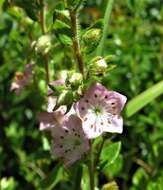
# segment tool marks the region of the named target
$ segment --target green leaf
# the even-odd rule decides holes
[[[56,93],[61,93],[61,91],[62,91],[66,88],[62,85],[58,86],[51,85],[53,84],[48,84],[49,88],[55,92]]]
[[[104,20],[104,26],[102,34],[102,37],[99,45],[97,49],[97,55],[98,55],[102,56],[105,43],[107,37],[109,24],[108,24],[110,20],[111,16],[112,9],[114,2],[114,0],[108,0],[107,6],[105,11]]]
[[[47,189],[45,190],[50,190],[56,186],[59,182],[59,181],[63,179],[64,169],[62,165],[60,164],[58,164],[47,176],[47,177],[42,181],[40,186],[42,190]]]
[[[13,3],[18,6],[24,9],[27,14],[32,20],[36,21],[38,20],[37,16],[39,9],[40,11],[40,6],[36,0],[29,0],[31,1],[25,0],[14,0]]]
[[[163,93],[163,81],[160,81],[160,82],[154,85],[137,96],[128,102],[127,106],[126,107],[126,113],[127,117],[129,117],[136,113],[137,112],[141,109],[146,105],[156,98]]]
[[[100,158],[100,162],[102,166],[102,167],[106,165],[106,164],[108,165],[114,163],[114,162],[117,158],[120,153],[121,147],[121,142],[119,141],[120,142],[116,142],[104,147],[101,154]]]
[[[147,174],[143,168],[138,168],[133,177],[132,181],[134,185],[141,187],[142,187],[144,190],[148,179],[148,175]]]
[[[121,171],[123,167],[123,156],[120,154],[119,154],[115,161],[113,162],[115,163],[105,165],[105,166],[102,171],[105,175],[107,178],[113,177],[119,174]]]

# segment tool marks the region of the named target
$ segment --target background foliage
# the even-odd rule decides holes
[[[0,186],[2,190],[29,189],[62,189],[67,190],[70,184],[69,177],[63,170],[63,167],[52,160],[49,151],[49,143],[45,135],[38,130],[37,114],[45,104],[44,97],[45,93],[44,70],[44,64],[40,55],[30,50],[33,41],[38,39],[42,34],[41,28],[38,23],[37,12],[40,8],[34,0],[29,1],[23,0],[13,0],[15,6],[4,0],[0,0],[0,109]],[[113,10],[107,38],[105,44],[104,55],[112,54],[117,56],[114,62],[117,67],[109,72],[103,79],[103,83],[109,88],[116,90],[127,96],[129,101],[130,100],[149,87],[162,80],[163,66],[163,27],[163,2],[160,0],[116,0],[113,6]],[[163,149],[163,123],[162,119],[163,109],[163,96],[159,96],[149,104],[130,118],[124,112],[124,133],[115,137],[113,141],[121,141],[121,153],[110,163],[105,166],[99,176],[100,186],[114,180],[122,190],[163,190],[163,157],[162,153]],[[72,42],[63,35],[56,37],[57,26],[53,26],[54,12],[57,1],[47,0],[46,3],[48,12],[46,21],[49,28],[52,27],[51,33],[53,40],[53,45],[49,55],[51,75],[54,80],[59,70],[74,68],[74,62],[71,46],[64,46]],[[25,90],[19,97],[9,90],[15,72],[23,70],[25,64],[29,62],[32,57],[36,62],[36,66],[37,76],[33,85],[29,90]],[[83,31],[99,18],[102,18],[104,13],[107,2],[106,0],[86,0],[79,16],[79,20],[81,24],[81,31]],[[106,151],[103,156],[108,157],[108,160],[110,154]],[[88,59],[94,54],[89,54]],[[118,150],[119,144],[115,144]],[[139,100],[138,104],[144,103]],[[107,186],[106,189],[112,189]],[[68,34],[69,28],[66,29]]]

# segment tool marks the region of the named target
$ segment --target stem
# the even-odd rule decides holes
[[[43,36],[45,34],[46,34],[45,18],[44,14],[45,15],[44,0],[40,0],[40,5],[42,5],[42,7],[40,11],[40,16],[39,14],[40,18],[40,24]],[[46,82],[48,85],[49,81],[49,75],[50,77],[49,72],[48,58],[48,54],[47,53],[43,55],[44,62],[45,66],[46,78]]]
[[[90,189],[93,190],[94,190],[94,184],[95,186],[94,181],[94,171],[95,173],[94,168],[94,160],[93,151],[93,147],[91,143],[90,148],[90,158],[89,169],[90,183]]]
[[[96,157],[95,165],[97,165],[99,161],[101,152],[102,152],[102,149],[106,138],[104,137],[103,136],[102,142],[101,142],[99,150]]]
[[[78,63],[78,67],[81,73],[84,75],[84,64],[83,59],[81,53],[79,40],[78,35],[78,30],[77,19],[77,15],[75,10],[69,10],[70,14],[71,22],[71,28],[73,35],[73,40],[74,56],[75,56]]]
[[[76,169],[75,173],[75,177],[73,181],[74,182],[73,185],[72,190],[81,190],[81,186],[82,172],[82,167],[80,164]]]
[[[111,16],[112,9],[114,1],[115,0],[108,0],[107,7],[105,11],[104,19],[104,23],[103,34],[99,45],[97,49],[97,55],[102,56],[104,47],[104,44],[108,33],[108,29]]]

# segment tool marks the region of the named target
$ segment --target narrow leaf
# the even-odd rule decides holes
[[[97,49],[97,55],[98,55],[102,56],[103,52],[104,44],[108,33],[108,29],[111,15],[113,5],[114,1],[115,0],[108,0],[108,1],[104,17],[104,26],[102,34],[102,37],[99,45]]]
[[[141,109],[146,105],[156,98],[163,93],[163,81],[160,81],[160,82],[154,85],[137,96],[128,102],[127,106],[126,107],[126,113],[127,117],[129,117],[136,113],[137,112]]]

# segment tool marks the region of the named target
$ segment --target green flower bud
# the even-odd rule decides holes
[[[73,87],[77,87],[82,83],[83,77],[81,73],[74,73],[69,77],[68,81]]]
[[[59,76],[56,78],[63,79],[65,82],[68,76],[68,70],[62,70],[60,71],[59,71],[57,76]]]
[[[58,97],[55,108],[53,109],[57,109],[59,106],[63,105],[67,105],[68,106],[72,104],[73,102],[73,92],[68,90],[63,90],[63,91]]]
[[[119,188],[116,182],[114,181],[112,182],[110,182],[104,185],[102,189],[105,190],[119,190]]]
[[[91,28],[93,29],[88,29],[90,30],[86,31],[82,38],[84,43],[85,49],[86,52],[90,52],[95,50],[97,47],[100,41],[101,37],[101,29],[97,28]]]
[[[87,31],[86,32],[83,36],[83,39],[84,43],[88,45],[93,42],[94,43],[98,42],[100,40],[101,36],[101,29],[97,28],[93,28],[95,29],[91,29]]]
[[[35,45],[35,51],[38,53],[44,54],[48,53],[52,45],[51,42],[52,40],[50,35],[42,35],[37,41]]]
[[[91,63],[90,66],[90,73],[95,75],[104,74],[102,73],[106,72],[107,68],[108,67],[106,62],[105,59],[99,56],[95,58],[94,58]]]
[[[106,62],[111,62],[116,60],[116,56],[114,55],[109,55],[104,58]]]

